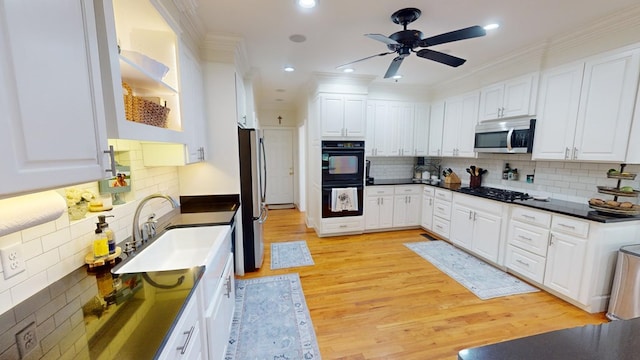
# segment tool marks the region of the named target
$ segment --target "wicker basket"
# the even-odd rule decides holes
[[[123,94],[125,111],[125,118],[128,120],[154,126],[165,128],[167,125],[167,119],[170,109],[166,107],[156,103],[134,95],[130,86],[124,82],[122,82],[122,86],[125,93]]]

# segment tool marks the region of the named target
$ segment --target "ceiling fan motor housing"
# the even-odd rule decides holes
[[[403,30],[392,34],[388,37],[393,40],[402,45],[400,47],[396,44],[390,44],[387,46],[390,50],[395,51],[402,48],[414,49],[418,46],[418,42],[423,39],[423,32],[416,30]]]

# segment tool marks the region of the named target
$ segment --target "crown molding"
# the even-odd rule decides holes
[[[246,54],[246,50],[242,50],[244,47],[244,40],[239,36],[228,34],[207,34],[204,39],[202,49],[203,59],[206,61],[226,63],[236,64],[240,54]]]

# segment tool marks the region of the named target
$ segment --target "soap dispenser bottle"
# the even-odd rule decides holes
[[[108,240],[106,235],[103,231],[100,223],[96,223],[96,227],[95,232],[93,243],[93,255],[95,259],[103,258],[109,255]]]
[[[114,232],[109,228],[109,224],[106,221],[106,217],[115,217],[112,215],[107,216],[103,215],[99,215],[98,217],[101,230],[106,235],[108,243],[108,249],[109,255],[114,254],[116,251],[116,242]]]

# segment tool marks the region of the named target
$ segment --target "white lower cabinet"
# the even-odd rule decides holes
[[[550,240],[546,262],[545,274],[543,284],[554,290],[571,298],[577,299],[581,284],[586,246],[586,240],[560,233],[552,232]]]
[[[391,228],[393,224],[394,198],[394,190],[393,186],[371,186],[366,188],[366,197],[364,213],[365,215],[365,229],[369,230],[387,228]]]
[[[422,185],[408,185],[406,186],[395,186],[394,192],[393,223],[393,227],[400,227],[419,226],[421,222],[421,195]]]
[[[195,292],[192,295],[176,324],[173,331],[169,337],[163,351],[160,354],[156,359],[163,360],[177,359],[194,360],[198,359],[207,360],[206,347],[203,339],[204,327],[202,321],[200,309],[200,299],[203,285],[199,285]]]
[[[450,240],[455,244],[465,248],[482,257],[495,263],[500,263],[500,245],[503,243],[502,238],[502,215],[503,211],[501,203],[494,201],[488,200],[457,193],[453,197],[453,206],[451,218],[451,223]]]
[[[450,238],[451,205],[452,195],[451,191],[437,188],[435,189],[434,198],[433,221],[433,232],[445,238]]]
[[[433,228],[434,196],[435,192],[435,188],[425,186],[423,190],[422,204],[421,223],[422,228],[426,230],[432,230]]]
[[[212,301],[208,304],[207,317],[208,356],[208,360],[219,360],[224,359],[228,343],[234,310],[235,302],[234,262],[233,256],[229,255],[224,271],[221,276],[216,292]]]

